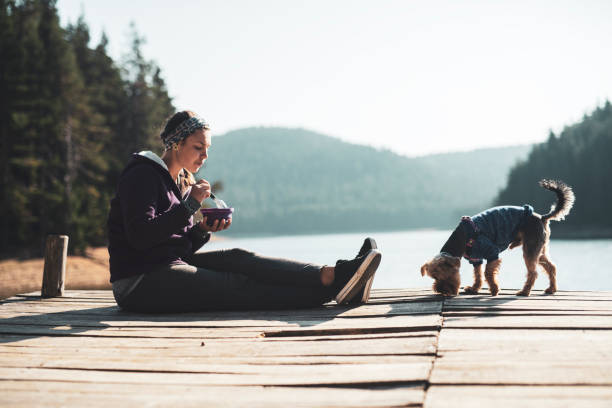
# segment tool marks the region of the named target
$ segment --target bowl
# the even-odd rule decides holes
[[[231,219],[234,208],[201,208],[200,211],[203,217],[207,217],[206,221],[207,225],[212,226],[216,220],[220,220],[224,219],[227,220]]]

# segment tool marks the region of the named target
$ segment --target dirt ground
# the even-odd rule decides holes
[[[85,257],[79,256],[68,256],[66,268],[66,276],[65,289],[111,289],[109,266],[109,257],[107,247],[89,248]],[[0,300],[19,294],[40,291],[42,286],[42,278],[44,266],[44,258],[21,261],[17,259],[6,259],[0,261]],[[228,238],[213,235],[211,241],[223,240]]]
[[[75,256],[69,256],[67,260],[65,289],[110,289],[109,277],[108,252],[106,247],[89,249],[86,253],[87,257]],[[0,299],[4,299],[17,294],[37,291],[41,291],[44,262],[42,258],[23,261],[12,259],[0,261]]]

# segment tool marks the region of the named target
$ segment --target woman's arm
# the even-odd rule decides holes
[[[172,235],[178,233],[190,224],[191,211],[177,200],[177,203],[168,210],[160,214],[158,212],[161,194],[171,194],[175,197],[171,192],[166,192],[160,175],[148,165],[134,167],[124,174],[119,184],[118,189],[126,236],[130,245],[137,249],[146,249],[168,240]]]
[[[200,228],[198,224],[196,224],[190,229],[189,233],[189,237],[192,243],[192,249],[194,253],[207,243],[212,237],[212,233],[204,230]]]
[[[221,231],[227,229],[231,226],[231,218],[227,220],[216,220],[210,227],[206,222],[207,220],[205,216],[204,219],[198,223],[193,226],[190,230],[190,236],[194,238],[192,238],[193,251],[195,252],[208,242],[212,236],[212,232],[216,232]]]

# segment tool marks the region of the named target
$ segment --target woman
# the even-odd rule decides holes
[[[335,298],[338,303],[368,300],[372,280],[381,258],[373,239],[367,237],[355,260],[338,260],[334,267],[309,264],[283,259],[266,257],[241,249],[201,252],[195,253],[210,239],[211,233],[230,228],[231,220],[215,221],[212,226],[207,225],[206,219],[194,224],[193,216],[211,193],[211,186],[206,180],[194,181],[192,174],[197,172],[207,158],[211,140],[209,124],[192,112],[184,111],[175,114],[167,121],[161,135],[165,150],[161,158],[152,152],[146,151],[135,154],[120,176],[116,196],[112,199],[108,222],[111,283],[117,304],[123,309],[142,312],[181,312],[210,310],[290,308],[319,306]]]

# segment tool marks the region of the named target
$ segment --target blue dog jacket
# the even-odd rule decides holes
[[[502,206],[491,208],[471,217],[466,216],[462,218],[461,223],[467,238],[467,248],[465,258],[473,265],[478,265],[483,263],[483,259],[490,261],[498,259],[500,253],[505,250],[514,239],[518,230],[526,219],[533,214],[533,208],[529,204],[522,207],[516,206]]]

